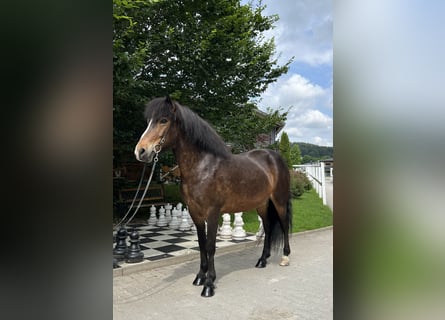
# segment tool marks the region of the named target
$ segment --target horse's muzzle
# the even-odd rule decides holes
[[[136,148],[135,151],[135,155],[137,160],[143,162],[149,163],[153,160],[155,153],[153,150],[147,150],[144,148]]]

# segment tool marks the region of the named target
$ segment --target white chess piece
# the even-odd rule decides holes
[[[190,225],[188,221],[188,212],[186,208],[184,208],[182,212],[182,216],[181,223],[179,227],[179,230],[184,231],[189,231],[191,229]]]
[[[148,225],[153,226],[157,224],[156,209],[153,204],[150,208],[150,215],[148,221]]]
[[[156,225],[160,227],[164,227],[168,225],[167,218],[166,220],[165,213],[165,209],[162,205],[161,208],[159,210],[159,218]]]
[[[222,217],[223,219],[222,225],[220,230],[220,234],[219,235],[221,239],[231,239],[232,235],[232,229],[230,225],[231,221],[231,219],[230,214],[226,213],[224,213]]]
[[[234,226],[234,228],[232,234],[232,239],[235,240],[245,240],[247,235],[246,232],[243,228],[244,223],[242,219],[242,212],[238,212],[240,213],[235,213]]]
[[[169,222],[169,227],[172,229],[176,229],[178,228],[180,224],[180,220],[178,218],[178,209],[177,211],[176,207],[173,207],[172,213],[172,217],[170,223]]]
[[[166,213],[167,224],[168,223],[170,223],[172,219],[171,212],[173,206],[169,203],[165,205]]]

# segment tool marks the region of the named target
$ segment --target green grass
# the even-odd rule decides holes
[[[331,209],[327,206],[322,204],[322,200],[317,194],[315,190],[311,190],[306,192],[299,198],[292,201],[293,207],[293,225],[292,232],[296,232],[315,229],[324,227],[329,226],[333,224],[333,217]]]
[[[329,207],[323,205],[322,201],[314,190],[307,191],[300,198],[292,200],[293,221],[292,232],[296,232],[320,228],[332,225],[333,221],[332,213]],[[246,231],[254,233],[258,231],[259,223],[256,212],[254,209],[243,214],[244,227]]]

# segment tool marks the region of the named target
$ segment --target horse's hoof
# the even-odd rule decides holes
[[[282,266],[289,266],[290,261],[288,256],[282,256],[282,259],[279,265]]]
[[[201,294],[202,297],[212,297],[214,294],[214,289],[213,287],[205,286],[204,287]]]
[[[260,258],[255,266],[257,268],[265,268],[267,263],[261,259]]]
[[[203,285],[205,281],[205,277],[202,277],[196,276],[195,280],[193,281],[193,285],[198,286],[199,286]]]

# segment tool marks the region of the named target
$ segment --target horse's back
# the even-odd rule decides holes
[[[278,152],[270,149],[254,149],[241,155],[263,164],[267,167],[271,169],[275,168],[275,170],[280,171],[287,171],[287,165],[285,161]]]

